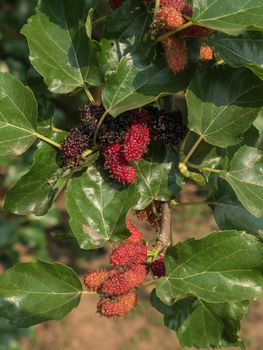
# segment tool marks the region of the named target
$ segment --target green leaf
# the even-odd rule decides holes
[[[201,167],[207,167],[219,169],[227,169],[229,165],[231,159],[239,148],[244,145],[252,146],[256,145],[258,141],[260,136],[257,128],[252,125],[242,136],[242,140],[239,144],[225,148],[221,148],[213,146],[203,141],[200,144],[193,154],[193,155],[190,159],[190,163],[197,164]],[[198,138],[196,134],[191,134],[188,140],[189,145],[193,145]],[[210,177],[211,173],[207,173],[206,177]]]
[[[39,261],[28,263],[19,263],[15,265],[0,276],[0,315],[10,320],[11,324],[17,327],[26,327],[49,320],[59,320],[66,316],[73,308],[78,306],[82,290],[81,284],[77,276],[72,269],[64,265],[56,263],[47,263]]]
[[[119,63],[116,70],[109,75],[102,93],[102,99],[105,109],[114,117],[125,111],[135,109],[152,102],[156,100],[160,97],[181,91],[187,87],[193,73],[192,67],[187,69],[180,74],[175,75],[169,70],[162,54],[155,58],[151,55],[146,59],[141,60],[138,52],[138,55],[128,56],[123,57]]]
[[[33,143],[37,137],[34,134],[37,126],[36,122],[37,118],[37,103],[31,90],[25,86],[17,79],[6,73],[0,73],[0,156],[19,155],[26,151]]]
[[[193,0],[193,4],[194,10],[192,18],[193,22],[205,27],[206,27],[232,35],[237,35],[246,30],[263,30],[263,4],[261,0],[240,0],[236,1],[220,0]]]
[[[257,235],[263,235],[263,217],[257,218],[250,214],[242,205],[237,198],[235,194],[228,184],[224,180],[219,179],[218,184],[218,189],[213,198],[215,203],[213,207],[215,219],[220,229],[225,230],[230,229],[243,230],[249,233]]]
[[[188,124],[189,128],[197,133],[207,142],[213,145],[221,147],[227,147],[239,143],[241,138],[241,134],[248,130],[254,120],[257,116],[261,108],[263,100],[263,81],[256,76],[249,70],[244,68],[234,69],[224,65],[218,68],[214,68],[205,65],[205,71],[201,68],[195,75],[188,88],[186,96],[188,108]]]
[[[40,216],[45,214],[53,203],[55,197],[59,191],[64,185],[67,179],[68,178],[62,176],[61,170],[62,164],[62,159],[59,159],[57,149],[50,145],[44,142],[40,142],[34,156],[34,162],[30,169],[14,186],[7,194],[4,205],[4,209],[9,212],[19,215],[27,215],[31,213]],[[57,142],[61,142],[65,138],[65,133],[54,134],[51,138]]]
[[[68,93],[80,87],[84,87],[86,83],[92,85],[99,85],[101,81],[99,63],[100,49],[98,44],[86,36],[85,22],[89,8],[84,1],[66,0],[41,0],[34,16],[29,19],[27,24],[23,27],[22,32],[26,37],[29,45],[31,62],[35,68],[43,77],[50,91],[57,93]]]
[[[215,232],[199,240],[190,239],[174,246],[168,249],[165,258],[165,263],[167,276],[158,280],[156,289],[158,297],[166,304],[172,304],[175,299],[183,299],[190,295],[198,298],[209,303],[238,302],[259,297],[263,291],[263,245],[254,236],[238,231],[223,231],[221,232]]]
[[[263,153],[252,147],[242,146],[235,154],[230,163],[228,171],[221,172],[219,175],[228,182],[235,192],[242,205],[253,215],[257,217],[263,217]]]
[[[81,248],[86,249],[94,249],[102,246],[111,239],[117,239],[124,236],[126,232],[125,227],[125,221],[127,212],[138,202],[139,194],[134,185],[126,186],[121,185],[108,179],[104,173],[92,166],[84,172],[74,177],[69,181],[66,192],[66,205],[70,218],[70,225],[74,235],[76,237]]]
[[[168,201],[174,198],[181,189],[184,183],[184,180],[178,170],[179,157],[170,149],[160,145],[159,143],[152,144],[146,158],[140,160],[134,164],[136,169],[137,177],[136,185],[140,193],[140,198],[135,208],[135,209],[140,210],[148,206],[153,200]]]
[[[115,70],[121,58],[128,54],[134,53],[136,51],[143,45],[144,46],[143,57],[153,46],[151,42],[144,43],[147,39],[149,31],[149,25],[152,20],[152,16],[150,12],[146,10],[145,4],[140,0],[126,0],[123,4],[109,15],[105,23],[101,42],[102,52],[102,63],[106,74]]]
[[[227,35],[223,33],[215,33],[209,37],[208,41],[210,45],[214,47],[215,52],[230,66],[237,67],[244,66],[250,69],[262,79],[263,79],[263,32],[257,32],[249,31],[242,34],[236,37]]]
[[[248,301],[244,301],[237,303],[232,303],[214,304],[205,302],[194,297],[188,297],[181,300],[177,300],[172,306],[168,306],[161,301],[156,295],[155,289],[151,294],[151,304],[159,311],[164,314],[164,324],[169,328],[175,331],[180,342],[181,346],[195,347],[199,348],[235,346],[242,346],[243,342],[239,339],[240,321],[247,312],[248,305]]]

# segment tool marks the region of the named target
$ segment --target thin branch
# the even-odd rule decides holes
[[[49,144],[59,149],[62,149],[62,146],[56,142],[48,138],[43,135],[40,134],[36,132],[31,133],[36,136],[36,137]]]
[[[156,39],[156,42],[159,42],[164,40],[172,35],[181,31],[193,25],[194,24],[190,21],[177,28],[160,36]]]
[[[164,203],[161,208],[161,212],[162,216],[160,232],[158,239],[158,245],[165,249],[170,245],[170,228],[171,230],[170,223],[170,207],[168,203]]]
[[[194,164],[190,162],[187,162],[187,165],[191,168],[200,170],[202,172],[207,171],[205,172],[215,173],[217,174],[221,172],[221,170],[207,167],[203,167],[199,165]]]
[[[97,145],[97,137],[100,129],[108,113],[108,111],[106,110],[101,117],[97,125],[97,127],[95,133],[93,137],[93,144],[96,149]]]
[[[86,94],[91,104],[95,105],[96,103],[91,93],[86,85],[85,84],[84,89]]]
[[[199,145],[203,140],[203,136],[199,136],[199,137],[193,145],[191,149],[189,150],[188,154],[187,154],[182,162],[185,163],[189,162],[188,161],[191,157]]]

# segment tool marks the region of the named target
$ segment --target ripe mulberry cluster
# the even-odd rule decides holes
[[[113,178],[119,182],[123,183],[125,185],[129,185],[134,182],[136,178],[136,174],[135,170],[127,161],[124,156],[123,152],[122,145],[118,143],[114,143],[104,147],[101,153],[105,160],[104,166],[111,174]]]
[[[146,265],[147,255],[147,249],[142,240],[142,234],[127,220],[126,225],[131,234],[130,237],[123,242],[113,250],[110,259],[111,264],[113,267],[108,271],[103,270],[96,272],[89,272],[84,278],[84,283],[88,290],[99,293],[100,299],[97,305],[97,310],[100,315],[108,317],[115,317],[124,316],[131,312],[135,307],[138,300],[135,290],[143,284],[147,276],[148,272]]]
[[[188,129],[184,124],[182,114],[180,111],[176,111],[168,113],[163,110],[159,110],[153,107],[147,107],[150,114],[150,136],[153,141],[159,141],[163,143],[167,146],[178,146],[187,134]]]
[[[158,141],[163,143],[167,146],[173,145],[178,145],[186,134],[187,130],[183,123],[182,116],[180,112],[167,113],[152,107],[147,107],[142,110],[123,113],[116,118],[107,116],[99,130],[97,137],[97,143],[102,146],[100,153],[104,160],[104,167],[115,180],[125,185],[131,185],[136,179],[136,171],[132,162],[139,160],[147,151],[150,141]],[[102,106],[85,105],[81,112],[79,126],[70,130],[62,145],[62,153],[64,160],[64,167],[75,169],[85,161],[85,151],[90,150],[93,146],[93,138],[97,129],[98,123],[102,115],[105,111]],[[174,65],[178,68],[174,60]]]
[[[141,112],[133,112],[131,115],[131,119],[130,124],[123,136],[124,138],[122,143],[115,143],[108,145],[103,148],[101,153],[105,160],[104,166],[110,173],[114,179],[126,185],[128,185],[134,182],[136,178],[136,172],[134,167],[129,163],[139,160],[147,150],[148,145],[150,141],[149,118],[149,114],[146,110]]]

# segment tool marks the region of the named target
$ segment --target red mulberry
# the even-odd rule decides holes
[[[102,316],[111,317],[118,316],[116,317],[124,316],[131,312],[135,307],[138,301],[137,296],[135,292],[130,292],[120,297],[115,300],[107,299],[104,298],[99,301],[97,306],[97,310]]]
[[[167,64],[171,71],[173,71],[175,74],[180,72],[183,71],[188,61],[188,54],[186,42],[184,38],[182,37],[173,38],[175,37],[169,37],[162,42],[165,50],[165,54],[167,62]]]
[[[213,58],[213,49],[206,45],[202,45],[200,48],[200,60],[203,61],[212,60]]]
[[[109,170],[114,179],[126,185],[128,185],[134,182],[136,178],[136,172],[134,168],[128,164],[123,154],[121,145],[117,143],[103,147],[102,154],[104,156],[105,160],[104,167]]]
[[[142,264],[146,261],[147,257],[147,249],[145,245],[139,242],[124,242],[124,243],[120,245],[113,250],[111,255],[110,258],[110,262],[115,266],[129,266],[138,264]]]
[[[130,231],[131,235],[126,241],[133,242],[141,242],[143,237],[142,233],[127,219],[126,222],[126,226],[129,231]]]
[[[149,114],[146,110],[142,112],[138,112],[133,114],[134,121],[132,123],[125,137],[124,144],[124,153],[125,159],[129,162],[135,161],[140,159],[147,150],[147,147],[150,142],[150,133],[148,125]]]
[[[95,272],[91,272],[85,275],[84,278],[84,284],[88,289],[89,290],[94,291],[98,291],[98,290],[101,286],[103,282],[108,279],[110,275],[111,274],[107,271],[102,270],[102,271]]]
[[[181,13],[178,11],[173,7],[163,7],[157,12],[156,17],[157,23],[162,23],[161,27],[168,30],[172,30],[177,28],[184,24],[185,21]]]
[[[165,276],[165,266],[163,257],[160,257],[160,258],[152,262],[150,268],[151,266],[151,270],[154,276],[160,277]]]
[[[141,265],[137,265],[131,268],[130,268],[123,272],[119,272],[109,278],[103,283],[101,288],[101,292],[109,296],[119,296],[139,287],[145,280],[147,276],[147,270],[145,266]]]

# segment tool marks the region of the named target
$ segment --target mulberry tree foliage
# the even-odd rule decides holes
[[[78,305],[85,289],[98,295],[97,310],[104,317],[118,317],[126,315],[135,309],[138,301],[137,289],[149,283],[154,286],[150,297],[151,303],[164,317],[164,326],[174,330],[182,346],[202,348],[235,346],[245,347],[239,334],[241,321],[248,311],[249,303],[263,295],[263,154],[260,148],[258,122],[263,103],[263,0],[238,1],[220,0],[163,0],[159,1],[125,0],[121,1],[40,0],[32,17],[28,18],[21,31],[27,42],[29,59],[37,75],[42,78],[50,96],[65,94],[69,102],[74,94],[80,94],[79,119],[68,123],[75,126],[59,130],[53,126],[54,118],[51,110],[44,129],[41,111],[42,103],[36,90],[29,87],[29,79],[23,82],[8,73],[0,73],[0,158],[19,157],[29,149],[34,152],[32,165],[6,194],[3,209],[6,214],[44,216],[63,191],[73,237],[81,249],[97,249],[110,243],[113,247],[107,267],[85,274],[83,286],[75,272],[69,267],[56,262],[42,262],[18,263],[0,275],[0,315],[19,328],[50,320],[60,320]],[[179,205],[177,196],[183,191],[187,181],[193,182],[207,194],[205,203],[211,206],[219,230],[199,239],[192,238],[176,244],[170,243],[167,222],[172,204]],[[147,218],[158,232],[149,242],[126,216],[132,211]]]

